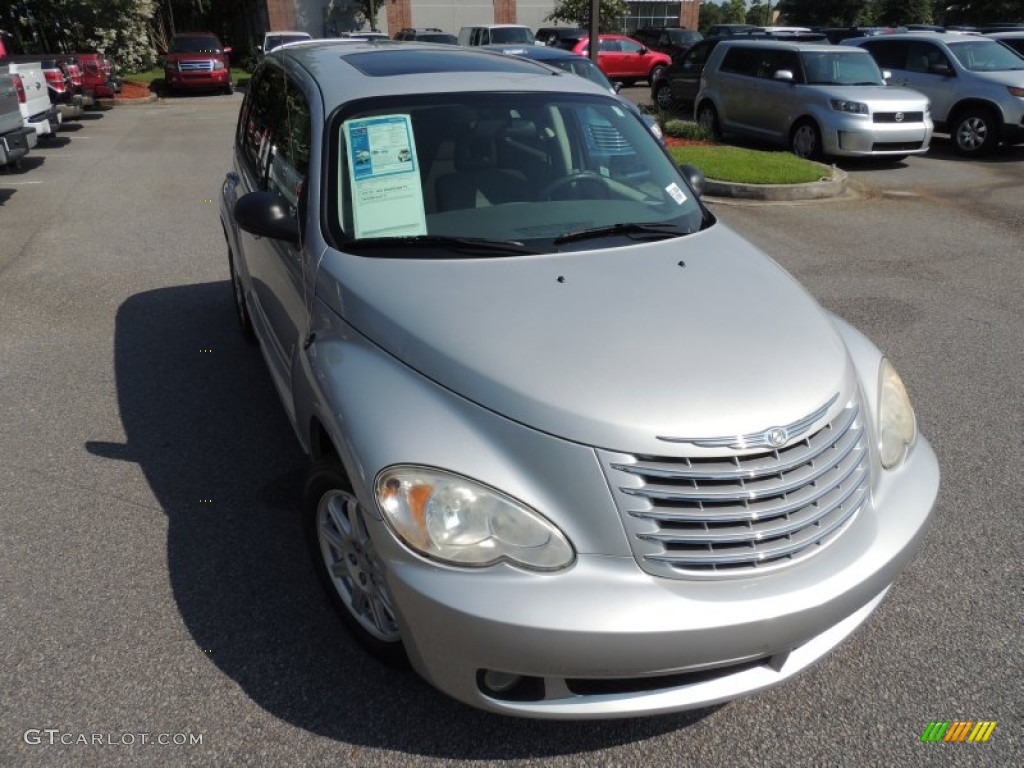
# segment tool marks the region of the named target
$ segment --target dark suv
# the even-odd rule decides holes
[[[443,32],[440,28],[431,27],[429,28],[405,28],[400,30],[394,37],[395,40],[402,41],[413,41],[457,45],[459,40],[455,35]]]
[[[220,90],[230,94],[232,90],[230,66],[228,56],[231,52],[231,47],[224,47],[214,34],[207,32],[177,33],[172,37],[164,63],[166,88],[168,92]]]
[[[684,53],[703,38],[700,32],[679,27],[644,27],[636,30],[633,37],[651,49],[674,57]]]

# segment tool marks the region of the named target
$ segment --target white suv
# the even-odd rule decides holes
[[[715,133],[736,133],[787,146],[798,156],[815,159],[825,156],[873,156],[896,160],[912,154],[924,154],[928,150],[933,128],[926,97],[912,90],[887,86],[874,60],[857,49],[821,44],[806,44],[776,41],[729,41],[715,47],[704,70],[696,104],[697,121]]]
[[[980,156],[993,151],[1001,140],[1012,143],[1024,142],[1024,57],[998,42],[983,36],[948,33],[917,32],[845,40],[842,44],[859,46],[869,51],[881,67],[892,71],[892,82],[923,92],[929,99],[936,129],[950,134],[956,152],[966,156]]]

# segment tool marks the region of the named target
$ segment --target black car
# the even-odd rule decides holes
[[[432,28],[406,28],[402,29],[395,35],[394,39],[400,41],[413,41],[457,45],[459,39],[453,34],[443,32],[440,28]]]
[[[684,53],[703,38],[700,32],[679,27],[643,27],[636,30],[632,36],[650,49],[659,52],[675,57]]]
[[[589,36],[589,30],[579,27],[552,27],[537,29],[534,36],[536,41],[545,45],[568,50],[574,48],[578,41]]]

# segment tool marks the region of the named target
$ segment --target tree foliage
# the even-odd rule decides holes
[[[552,13],[545,17],[546,21],[570,24],[590,29],[591,0],[557,0]],[[599,16],[598,31],[604,33],[613,33],[622,30],[621,21],[629,12],[627,3],[623,0],[600,0],[598,12]]]
[[[153,65],[155,54],[148,29],[154,13],[154,0],[9,0],[0,6],[0,26],[12,42],[12,48],[25,53],[52,52],[97,52],[110,56],[126,71],[135,71]]]

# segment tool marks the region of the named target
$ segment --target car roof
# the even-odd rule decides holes
[[[789,40],[750,38],[740,36],[718,40],[716,48],[726,49],[739,46],[759,48],[777,49],[805,52],[831,53],[838,52],[847,53],[848,49],[842,49],[830,43],[793,41]],[[852,48],[849,50],[860,51],[864,49]]]
[[[439,44],[382,40],[364,41],[318,40],[302,44],[274,49],[265,59],[281,62],[285,67],[298,67],[316,79],[328,110],[340,104],[360,98],[427,92],[441,93],[488,92],[507,90],[543,92],[575,92],[608,95],[607,91],[571,73],[553,69],[536,61],[495,51]]]

